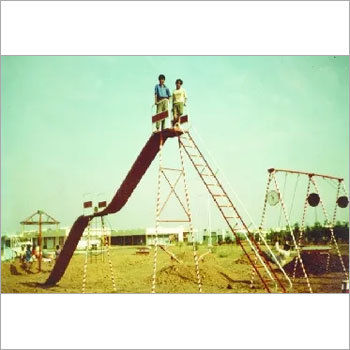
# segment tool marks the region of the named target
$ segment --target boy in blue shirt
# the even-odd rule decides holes
[[[166,111],[168,110],[169,102],[169,98],[171,97],[170,90],[166,87],[164,83],[165,81],[165,77],[162,73],[158,78],[159,82],[160,83],[155,86],[155,104],[157,107],[157,114],[161,112]],[[165,120],[164,118],[161,122],[161,130],[163,130],[165,125]],[[156,122],[156,127],[157,131],[159,130],[159,126],[160,122]]]
[[[26,262],[30,262],[32,260],[32,256],[31,247],[30,245],[27,245],[27,248],[25,254],[25,258]]]

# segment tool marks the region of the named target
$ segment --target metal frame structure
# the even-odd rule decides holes
[[[109,268],[110,278],[112,282],[113,291],[116,292],[116,285],[110,253],[111,237],[105,234],[105,225],[104,216],[100,216],[102,232],[101,239],[101,249],[102,261],[104,261],[105,255],[105,250],[107,253]],[[87,226],[88,234],[88,241],[86,246],[84,266],[83,270],[82,291],[83,295],[86,291],[87,270],[90,241],[90,231],[92,222],[95,218],[96,224],[96,230],[97,226],[98,217],[92,217],[89,221]],[[99,201],[98,206],[94,207],[94,213],[98,212],[98,209],[104,208],[108,205],[106,201]],[[93,201],[86,201],[82,204],[84,209],[88,208],[92,208]],[[90,251],[90,262],[92,262],[92,251]],[[95,255],[96,260],[97,262],[97,253]]]
[[[179,138],[179,143],[191,162],[201,179],[219,210],[226,223],[235,237],[236,241],[240,246],[252,267],[262,283],[267,292],[271,292],[271,287],[268,283],[268,279],[272,282],[276,291],[279,287],[282,292],[288,291],[266,257],[261,248],[259,243],[255,240],[254,235],[250,230],[225,190],[214,171],[212,169],[190,134],[189,131],[184,131]],[[238,231],[243,231],[248,244],[244,245],[238,234]],[[282,269],[286,278],[290,281],[288,277]]]
[[[180,168],[174,168],[164,167],[162,154],[163,150],[163,142],[162,135],[160,135],[159,159],[157,193],[156,210],[156,219],[155,236],[154,247],[153,270],[152,285],[151,292],[156,293],[156,284],[157,262],[158,247],[159,247],[179,263],[183,263],[175,255],[158,242],[159,224],[162,222],[170,223],[175,222],[189,223],[189,229],[192,241],[194,259],[197,279],[198,289],[201,294],[202,290],[202,284],[199,269],[199,260],[193,232],[192,216],[190,208],[190,202],[185,173],[183,154],[180,141],[178,141],[180,160],[181,160],[181,164]],[[163,219],[160,217],[173,193],[183,210],[186,218],[171,218]],[[161,180],[165,178],[165,183],[169,185],[170,191],[165,200],[161,204]],[[185,200],[181,199],[179,195],[176,191],[176,187],[182,178],[183,180],[183,184],[185,192]],[[166,173],[170,171],[178,174],[176,180],[172,183]]]
[[[24,220],[20,222],[20,225],[21,223],[23,231],[25,225],[38,225],[38,240],[39,250],[38,269],[40,273],[41,271],[42,259],[42,225],[57,225],[57,229],[60,222],[55,219],[51,216],[42,210],[38,210],[37,212],[31,215]],[[34,219],[37,214],[38,216],[38,221],[34,220]],[[43,220],[43,216],[45,216],[47,220]]]
[[[271,288],[268,284],[267,279],[272,281],[276,290],[280,288],[282,292],[286,292],[286,288],[272,267],[262,250],[259,244],[255,239],[253,233],[251,232],[221,184],[215,172],[214,172],[194,141],[188,130],[181,130],[177,137],[181,161],[181,169],[176,169],[164,168],[162,165],[162,151],[163,145],[161,131],[160,136],[159,165],[158,176],[158,187],[156,211],[156,239],[153,268],[152,293],[155,293],[158,238],[159,222],[161,222],[160,215],[170,196],[173,191],[187,215],[193,242],[193,251],[196,268],[199,292],[202,292],[201,278],[199,272],[199,260],[197,254],[196,245],[194,244],[192,220],[189,205],[189,198],[185,176],[183,154],[185,153],[194,167],[215,203],[224,219],[232,232],[243,251],[254,271],[258,276],[267,292],[271,292]],[[171,188],[171,192],[161,208],[160,206],[160,183],[163,174]],[[175,191],[175,186],[183,174],[186,198],[186,208],[182,203]],[[164,170],[180,171],[180,175],[173,186],[166,176]],[[168,113],[162,112],[152,117],[152,123],[168,118]],[[238,230],[243,230],[248,246],[245,246],[238,235]],[[180,125],[188,122],[188,115],[184,115],[179,118]],[[291,286],[291,281],[281,266],[279,266],[285,277]],[[263,242],[272,255],[274,255],[264,239]],[[175,220],[166,220],[167,223]]]
[[[259,231],[263,230],[264,220],[266,216],[267,198],[271,183],[273,183],[274,187],[278,194],[282,212],[293,240],[293,244],[297,254],[294,265],[293,272],[293,278],[295,278],[297,265],[300,264],[310,293],[313,293],[312,287],[305,267],[302,258],[301,240],[302,240],[305,229],[305,221],[308,204],[308,198],[312,185],[320,199],[323,214],[325,218],[327,227],[330,229],[331,235],[331,244],[333,244],[337,252],[345,278],[349,278],[334,234],[334,228],[337,210],[337,202],[335,205],[331,221],[327,214],[324,203],[320,195],[318,187],[315,180],[315,177],[319,177],[325,179],[335,180],[338,182],[336,198],[338,198],[341,187],[343,191],[347,196],[343,181],[343,178],[327,175],[315,173],[294,170],[270,168],[268,171],[268,178],[265,195],[263,209]],[[279,172],[289,174],[303,175],[308,177],[307,189],[305,197],[298,241],[296,239],[290,222],[290,218],[287,212],[285,203],[275,175]],[[328,254],[326,266],[326,270],[328,270],[330,254]]]

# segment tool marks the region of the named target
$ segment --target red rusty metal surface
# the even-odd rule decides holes
[[[83,205],[84,208],[88,208],[92,207],[92,201],[86,201],[88,202],[84,202]]]
[[[271,168],[267,170],[269,173],[276,172],[283,172],[297,174],[306,175],[310,177],[315,177],[313,176],[325,178],[332,179],[340,181],[342,181],[345,179],[337,177],[323,174],[314,173],[310,173],[301,171],[284,169],[279,169]]]
[[[182,124],[188,122],[188,115],[184,115],[180,117],[180,124]]]
[[[123,182],[110,203],[103,211],[87,216],[81,216],[77,218],[72,227],[54,267],[45,283],[46,286],[51,286],[56,284],[62,278],[72,256],[85,229],[92,218],[98,216],[102,216],[118,212],[126,203],[134,190],[137,186],[146,171],[156,156],[159,150],[160,142],[164,143],[169,137],[174,137],[182,134],[181,132],[170,129],[164,129],[162,132],[154,133],[149,139],[136,160]]]
[[[154,123],[158,121],[162,120],[168,117],[169,116],[168,111],[169,110],[165,111],[164,111],[157,114],[153,116],[152,117],[152,123]]]
[[[54,285],[60,280],[64,273],[74,252],[79,241],[84,231],[87,226],[89,221],[89,217],[82,215],[75,221],[73,225],[67,238],[63,248],[57,259],[54,267],[44,285]]]
[[[98,202],[98,207],[101,208],[102,208],[107,206],[107,202],[105,201],[100,201],[102,202]]]

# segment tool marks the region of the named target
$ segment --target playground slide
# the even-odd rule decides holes
[[[142,177],[158,153],[160,144],[160,139],[162,136],[163,143],[170,137],[174,137],[180,134],[172,129],[166,129],[159,133],[152,134],[133,165],[123,182],[108,206],[102,211],[89,216],[80,216],[74,223],[66,240],[62,250],[50,275],[44,284],[47,286],[51,286],[56,284],[63,276],[73,254],[82,235],[90,220],[96,216],[102,216],[118,212],[126,203],[134,190],[136,188]]]

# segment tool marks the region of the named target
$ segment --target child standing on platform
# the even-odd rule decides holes
[[[176,84],[176,88],[173,92],[172,96],[173,110],[173,124],[174,128],[179,128],[179,119],[182,114],[183,116],[183,109],[187,102],[187,96],[186,91],[182,88],[183,82],[181,79],[177,79],[175,83]]]
[[[167,111],[168,109],[170,94],[170,90],[166,87],[164,83],[165,81],[165,77],[162,73],[158,78],[159,82],[160,83],[155,86],[155,104],[157,107],[157,114],[164,111]],[[163,130],[165,125],[165,121],[164,118],[161,122],[161,130]],[[160,122],[156,122],[156,129],[159,130],[159,126]]]

